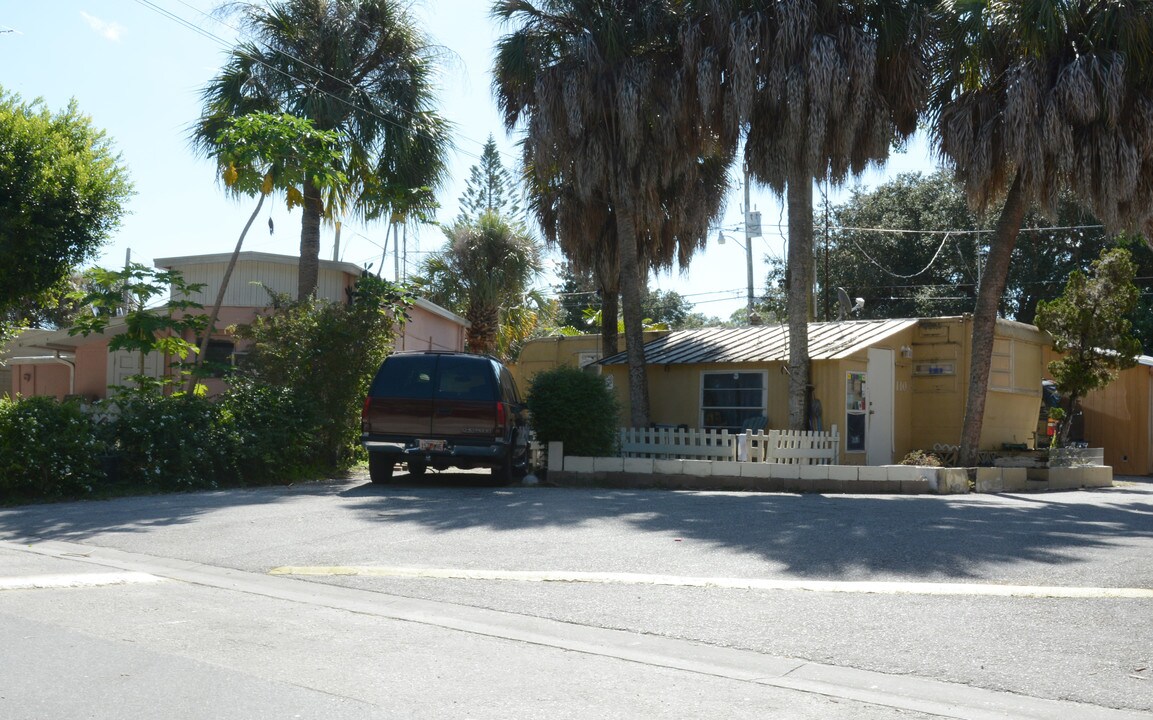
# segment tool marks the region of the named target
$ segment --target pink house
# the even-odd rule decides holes
[[[55,396],[78,395],[93,399],[106,397],[110,386],[123,384],[124,378],[141,372],[138,354],[108,351],[109,337],[123,331],[123,325],[114,321],[103,335],[70,336],[66,330],[36,330],[23,333],[0,352],[10,381],[0,386],[0,393]],[[232,274],[207,353],[210,359],[228,361],[243,353],[243,347],[237,347],[224,330],[231,325],[247,323],[271,304],[266,289],[296,297],[298,257],[243,251]],[[427,300],[419,299],[409,313],[410,321],[401,327],[395,344],[396,350],[464,350],[467,320]],[[205,283],[204,289],[190,298],[209,308],[213,304],[231,253],[163,258],[155,260],[156,267],[180,270],[188,283]],[[363,270],[354,264],[320,260],[317,297],[343,303]],[[152,353],[146,360],[145,373],[159,378],[166,371],[165,359]],[[209,380],[210,393],[222,389],[222,382]]]

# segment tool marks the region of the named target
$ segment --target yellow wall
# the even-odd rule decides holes
[[[823,413],[823,428],[827,431],[836,424],[841,440],[841,463],[853,465],[866,464],[866,454],[864,450],[851,452],[847,451],[847,377],[849,372],[868,372],[868,352],[865,350],[840,360],[814,361],[812,371],[815,398],[821,401]],[[902,356],[902,348],[910,348],[915,328],[909,328],[886,339],[873,347],[892,350],[894,359],[893,414],[893,461],[897,462],[916,446],[912,445],[913,414],[913,394],[911,390],[911,377],[912,359]],[[787,414],[785,420],[779,427],[787,426]]]
[[[648,370],[650,405],[650,421],[657,424],[686,425],[693,429],[701,426],[701,391],[702,375],[707,372],[764,372],[766,376],[767,399],[766,406],[769,427],[787,427],[787,376],[781,373],[782,363],[724,363],[692,365],[649,365]],[[614,390],[622,408],[622,417],[628,419],[631,409],[628,393],[627,365],[613,365],[603,367],[604,374],[611,377]]]
[[[964,411],[968,371],[968,325],[958,318],[920,322],[914,330],[911,345],[913,355],[910,381],[912,416],[918,420],[911,427],[910,445],[912,449],[931,450],[936,443],[959,444]]]
[[[1105,463],[1113,467],[1116,474],[1144,475],[1153,474],[1153,378],[1153,367],[1137,365],[1120,372],[1117,379],[1102,389],[1092,392],[1082,400],[1084,437],[1090,447],[1103,447]]]
[[[555,336],[534,339],[526,343],[520,353],[515,364],[509,367],[520,390],[526,393],[535,373],[561,366],[580,367],[584,358],[585,363],[603,358],[602,339],[599,335]],[[644,336],[645,342],[649,342],[669,332],[661,332],[646,332]],[[627,349],[622,335],[619,340],[618,352]],[[591,371],[598,371],[599,365]]]
[[[971,348],[971,317],[922,320],[914,331],[911,385],[914,423],[910,443],[911,449],[931,450],[935,443],[954,445],[959,443],[965,409]],[[1033,445],[1041,400],[1040,389],[1044,368],[1043,352],[1048,345],[1047,337],[1032,327],[1014,323],[999,323],[995,340],[980,446],[984,450],[999,450],[1005,443]],[[933,369],[946,369],[951,365],[952,373],[933,374]]]

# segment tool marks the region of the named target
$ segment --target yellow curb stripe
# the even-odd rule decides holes
[[[691,577],[630,573],[610,573],[543,571],[516,571],[356,566],[283,566],[268,571],[272,575],[295,576],[351,576],[420,579],[446,579],[650,585],[756,590],[781,590],[848,593],[1017,597],[1088,599],[1153,599],[1153,589],[1137,588],[1034,586],[969,583],[785,580]]]

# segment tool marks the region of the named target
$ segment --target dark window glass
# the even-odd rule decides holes
[[[434,355],[401,355],[388,358],[374,379],[371,391],[372,396],[412,399],[431,399],[433,394],[433,382],[436,375],[436,365],[438,357]]]
[[[436,398],[440,400],[496,401],[499,397],[496,391],[496,379],[494,370],[489,361],[475,358],[445,356],[441,358]]]
[[[202,364],[202,369],[207,376],[216,378],[223,377],[232,369],[235,346],[233,342],[228,340],[219,340],[209,339]]]
[[[762,372],[748,373],[705,373],[703,377],[701,402],[703,427],[707,429],[727,429],[733,432],[738,432],[747,420],[764,415],[764,409],[766,400],[765,387],[765,376]]]
[[[519,394],[514,379],[511,374],[507,369],[503,368],[500,371],[502,386],[502,397],[504,402],[512,404],[519,404]]]

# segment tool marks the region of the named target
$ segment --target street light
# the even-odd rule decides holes
[[[753,263],[751,238],[749,235],[749,229],[746,222],[746,236],[745,245],[747,264],[747,315],[749,324],[759,324],[759,319],[755,314],[754,307]],[[727,236],[722,232],[718,232],[717,240],[718,244],[724,244]],[[736,242],[732,237],[727,238],[732,239]]]

